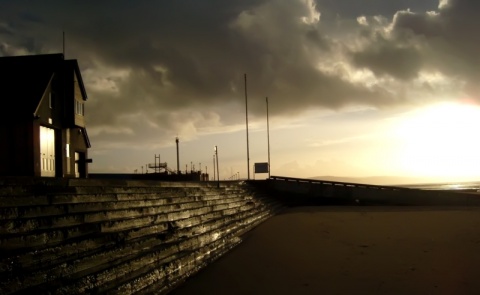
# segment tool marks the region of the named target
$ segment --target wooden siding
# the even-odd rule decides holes
[[[85,100],[82,94],[82,92],[79,85],[78,78],[74,72],[74,107],[73,111],[75,114],[75,125],[81,127],[85,127],[85,124],[84,115],[80,115],[76,113],[76,109],[75,104],[76,106],[76,101],[78,101],[84,104]]]

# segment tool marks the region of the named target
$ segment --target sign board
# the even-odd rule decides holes
[[[265,163],[255,163],[254,166],[254,173],[268,173],[269,171],[269,167],[268,162],[263,162]]]

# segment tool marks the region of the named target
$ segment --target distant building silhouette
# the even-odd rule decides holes
[[[84,107],[87,97],[77,60],[65,60],[63,54],[40,55],[5,57],[0,57],[0,98],[2,106],[2,115],[0,115],[0,175],[7,176],[79,177],[88,177],[88,149],[91,145],[85,128]]]

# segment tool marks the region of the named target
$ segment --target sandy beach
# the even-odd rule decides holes
[[[176,295],[189,294],[480,294],[480,208],[404,207],[359,207],[309,207],[289,208],[244,235],[243,242],[229,253],[189,279],[172,293]]]

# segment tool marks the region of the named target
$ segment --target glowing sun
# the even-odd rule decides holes
[[[480,135],[478,131],[480,127],[480,107],[475,105],[448,103],[443,103],[424,108],[409,114],[402,121],[397,130],[397,135],[399,136],[400,160],[401,165],[405,172],[418,176],[427,176],[456,179],[476,177],[480,176]]]

